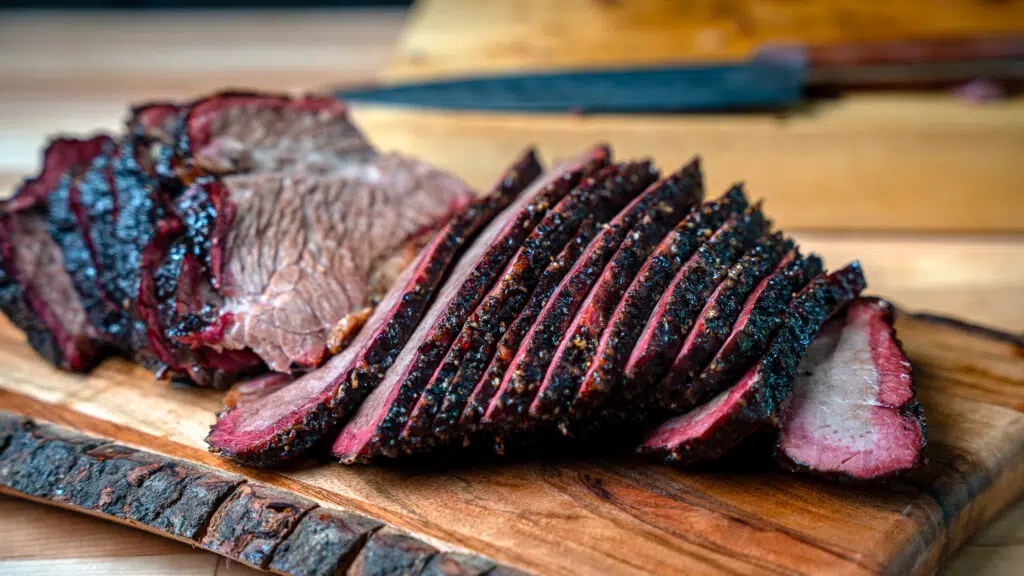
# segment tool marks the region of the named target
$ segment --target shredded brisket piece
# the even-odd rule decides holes
[[[690,259],[677,273],[670,286],[661,296],[626,364],[625,375],[634,382],[634,388],[652,394],[656,385],[668,371],[685,338],[711,294],[723,279],[734,262],[759,238],[764,235],[769,225],[758,206],[749,207],[742,215],[734,216],[715,233]]]
[[[648,435],[638,451],[675,463],[687,465],[720,457],[759,429],[776,419],[790,394],[797,369],[812,341],[827,319],[853,300],[866,286],[859,263],[855,262],[829,275],[816,277],[788,306],[786,317],[765,354],[736,384],[707,403],[687,413],[664,422]]]
[[[555,352],[554,358],[529,409],[530,418],[551,419],[570,412],[585,413],[589,407],[602,402],[606,391],[588,386],[582,387],[583,380],[594,359],[599,340],[622,296],[651,253],[665,236],[703,200],[703,181],[697,159],[655,185],[676,190],[677,197],[666,197],[664,202],[651,207],[641,221],[631,230],[597,280]]]
[[[547,184],[562,176],[564,172],[589,161],[589,157],[584,156],[559,171],[553,171],[547,174],[483,232],[459,263],[391,369],[340,433],[334,445],[333,454],[346,462],[367,461],[380,454],[395,455],[399,448],[399,438],[412,408],[467,319],[483,298],[523,241],[551,207]]]
[[[647,164],[635,164],[615,178],[638,195],[605,226],[574,265],[544,307],[533,326],[524,338],[482,420],[486,424],[499,427],[514,427],[526,418],[528,409],[561,340],[591,288],[626,236],[649,211],[662,204],[680,202],[681,191],[673,187],[654,185],[658,173]]]
[[[876,298],[861,298],[852,302],[843,313],[830,320],[811,344],[797,372],[790,401],[782,414],[778,450],[782,462],[788,469],[865,479],[890,476],[914,467],[920,460],[926,441],[926,425],[921,405],[915,400],[911,368],[893,328],[893,305]]]
[[[813,254],[802,258],[798,249],[790,253],[770,276],[762,281],[748,298],[730,334],[715,356],[688,387],[688,395],[693,403],[704,403],[740,378],[755,361],[762,356],[777,328],[785,317],[785,312],[795,294],[805,287],[807,283],[822,271],[822,260]]]
[[[405,345],[453,262],[477,232],[510,204],[539,175],[540,167],[534,154],[531,150],[507,171],[492,192],[476,200],[441,229],[394,284],[350,346],[325,364],[285,387],[258,400],[221,413],[206,440],[211,450],[246,464],[264,466],[276,464],[302,453],[346,418],[378,383]]]
[[[467,320],[411,411],[401,437],[407,449],[414,449],[428,440],[433,434],[434,419],[440,404],[448,394],[465,396],[471,389],[450,390],[452,381],[461,367],[468,362],[480,363],[479,355],[485,363],[494,347],[488,346],[487,341],[503,329],[508,320],[525,302],[553,255],[558,253],[575,232],[580,222],[593,212],[595,203],[598,199],[593,187],[576,187],[582,179],[596,173],[609,162],[609,148],[601,146],[589,151],[584,162],[573,162],[573,168],[547,185],[547,203],[553,206],[533,229],[501,273],[498,280]]]
[[[564,278],[603,226],[603,222],[590,218],[581,225],[579,231],[558,256],[545,270],[533,293],[495,346],[495,350],[486,366],[479,367],[464,365],[457,377],[475,383],[456,425],[457,429],[469,433],[476,431],[483,416],[499,387],[514,356],[539,315]],[[437,430],[440,437],[445,438],[451,431]],[[442,413],[459,409],[442,407]],[[483,374],[478,376],[472,373]]]
[[[680,410],[696,404],[701,400],[690,397],[690,383],[703,369],[729,335],[748,297],[757,285],[772,272],[779,262],[793,247],[793,241],[784,240],[781,231],[758,241],[729,271],[726,277],[713,292],[683,344],[669,372],[665,377],[658,393],[658,405],[666,409]]]

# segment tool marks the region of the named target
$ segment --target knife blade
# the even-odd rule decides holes
[[[942,40],[912,41],[814,47],[777,46],[764,49],[748,61],[736,63],[694,64],[474,76],[396,85],[341,89],[336,92],[339,97],[354,102],[461,110],[522,112],[649,113],[788,109],[802,102],[808,86],[850,87],[933,86],[966,81],[978,77],[1016,81],[1024,80],[1024,37],[1002,37]]]

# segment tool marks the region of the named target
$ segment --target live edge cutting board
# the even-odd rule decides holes
[[[310,557],[294,548],[329,542],[345,562],[367,563],[373,543],[384,543],[410,558],[426,558],[437,549],[469,551],[527,571],[548,574],[711,573],[931,573],[977,528],[1024,492],[1024,354],[1020,339],[938,319],[901,315],[896,325],[915,369],[919,397],[926,407],[929,429],[928,466],[903,478],[880,485],[841,484],[771,472],[684,472],[622,454],[600,459],[563,457],[436,470],[304,464],[278,473],[241,469],[205,452],[202,439],[218,407],[220,393],[173,388],[126,362],[108,361],[88,378],[59,373],[34,356],[11,325],[0,324],[0,408],[38,422],[50,422],[114,442],[105,444],[38,424],[32,441],[45,443],[56,437],[64,457],[46,456],[45,449],[18,465],[42,472],[68,458],[67,445],[77,445],[78,466],[97,466],[110,457],[127,461],[128,478],[99,476],[96,495],[76,499],[68,490],[90,493],[57,469],[47,483],[64,486],[41,500],[81,506],[131,517],[132,501],[118,502],[127,494],[154,493],[154,472],[226,480],[220,499],[209,495],[215,523],[175,516],[172,501],[158,520],[132,524],[162,533],[177,521],[177,536],[239,560],[289,573],[288,559]],[[419,537],[403,539],[389,528],[379,529],[370,544],[343,537],[377,527],[368,517]],[[0,440],[0,482],[11,477],[16,442]],[[286,525],[288,516],[334,525],[330,528]],[[435,559],[480,561],[479,557],[437,555]],[[261,510],[258,519],[245,516],[251,510]],[[216,539],[227,529],[231,542]],[[125,446],[169,456],[171,460]]]

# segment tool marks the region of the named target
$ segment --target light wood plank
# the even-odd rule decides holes
[[[839,0],[796,3],[783,0],[694,1],[651,0],[609,1],[581,0],[421,0],[417,4],[388,77],[392,79],[424,78],[484,71],[633,65],[667,61],[742,59],[767,42],[827,43],[903,39],[918,36],[1021,32],[1024,10],[1020,4],[954,0],[939,3],[917,0],[885,3]]]

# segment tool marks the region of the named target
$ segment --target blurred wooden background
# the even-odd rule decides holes
[[[0,189],[6,190],[37,167],[39,148],[49,134],[117,129],[129,102],[188,97],[226,87],[302,91],[340,85],[494,70],[623,64],[687,58],[709,60],[741,57],[763,42],[802,38],[815,41],[894,38],[902,35],[969,31],[1024,32],[1023,3],[955,0],[892,2],[693,1],[537,0],[431,0],[418,3],[410,17],[400,11],[218,12],[112,14],[0,13]],[[359,107],[355,117],[378,145],[426,157],[484,188],[519,148],[536,143],[548,159],[571,153],[598,140],[609,140],[621,156],[650,155],[667,169],[700,152],[713,190],[743,178],[754,196],[765,196],[767,211],[808,249],[820,252],[833,266],[858,256],[865,264],[872,290],[914,310],[931,310],[1021,333],[1024,327],[1024,98],[977,106],[944,94],[916,95],[862,95],[785,116],[654,116],[626,117],[456,114]],[[0,573],[68,573],[209,574],[242,573],[207,554],[95,520],[0,498]],[[963,551],[949,571],[956,574],[1009,574],[1024,564],[1024,506],[1019,506]]]

